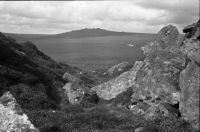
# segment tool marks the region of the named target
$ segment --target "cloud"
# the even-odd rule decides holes
[[[41,1],[0,1],[0,31],[6,32],[27,33],[57,33],[84,28],[102,28],[110,30],[122,31],[137,32],[156,32],[163,26],[169,24],[174,24],[180,29],[184,26],[193,22],[198,19],[198,11],[199,9],[198,4],[199,0],[194,0],[192,3],[191,0],[169,0],[165,1],[157,0],[136,0],[132,1],[47,1],[49,2]]]

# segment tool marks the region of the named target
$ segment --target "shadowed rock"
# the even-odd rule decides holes
[[[199,104],[200,80],[200,48],[199,31],[200,21],[198,21],[197,24],[187,27],[186,26],[186,30],[188,28],[188,34],[186,34],[185,40],[184,40],[182,45],[181,50],[189,59],[189,62],[186,68],[181,72],[180,77],[180,85],[181,91],[180,110],[181,114],[184,118],[186,120],[190,122],[195,129],[199,130]]]
[[[189,63],[187,67],[184,71],[181,72],[180,80],[181,94],[180,107],[181,115],[187,120],[192,123],[193,127],[197,129],[199,129],[199,95],[200,89],[199,91],[200,85],[200,67],[198,66],[194,63]]]
[[[183,41],[181,46],[181,50],[186,56],[190,58],[190,60],[194,61],[200,65],[200,38],[199,40],[200,34],[200,21],[199,21],[194,25],[192,26],[194,27],[190,29],[193,31],[187,32],[189,33],[184,36],[186,36],[184,41]]]

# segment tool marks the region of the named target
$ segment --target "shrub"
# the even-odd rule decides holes
[[[162,116],[163,117],[156,118],[155,120],[151,121],[147,121],[144,128],[145,132],[152,132],[150,131],[154,132],[158,131],[159,132],[191,132],[193,131],[192,128],[189,123],[188,123],[184,120],[180,118],[179,119],[175,118],[171,118]]]

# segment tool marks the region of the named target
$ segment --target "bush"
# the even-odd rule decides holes
[[[34,87],[31,87],[27,85],[23,84],[20,84],[13,86],[9,88],[11,92],[16,99],[17,101],[23,109],[45,109],[49,107],[50,106],[50,102],[48,100],[47,95],[43,92],[37,91],[33,91]]]
[[[60,126],[63,124],[65,124],[66,116],[67,116],[64,112],[60,111],[48,110],[32,110],[34,111],[29,110],[25,110],[25,111],[27,114],[31,122],[39,129],[40,129],[41,132],[51,132],[51,131],[53,132],[53,130],[60,130]],[[56,132],[58,131],[54,131]]]
[[[163,117],[156,118],[155,120],[151,121],[147,121],[144,128],[145,132],[157,132],[155,131],[162,132],[193,132],[192,128],[189,123],[188,123],[184,120],[180,118],[179,119],[175,118],[171,118],[162,116]]]

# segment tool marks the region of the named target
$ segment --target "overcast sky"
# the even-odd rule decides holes
[[[20,33],[43,34],[52,34],[70,31],[85,28],[100,28],[117,31],[138,32],[155,33],[161,29],[164,25],[171,24],[176,25],[181,32],[183,27],[194,22],[198,20],[199,16],[199,0],[132,0],[130,1],[66,1],[68,2],[60,1],[33,1],[14,1],[6,2],[0,1],[0,32]]]

